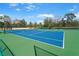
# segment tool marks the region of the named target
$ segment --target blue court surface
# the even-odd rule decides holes
[[[62,31],[52,31],[54,30],[50,31],[38,30],[12,30],[7,32],[14,34],[28,38],[38,41],[42,42],[56,46],[63,48],[64,44],[63,46],[64,43],[63,40],[64,42],[63,36],[64,38],[64,32]]]

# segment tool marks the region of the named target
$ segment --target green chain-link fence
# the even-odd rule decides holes
[[[3,41],[3,40],[0,39],[0,56],[14,56],[14,55],[8,47]]]

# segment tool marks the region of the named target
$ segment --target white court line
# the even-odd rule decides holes
[[[51,44],[44,42],[37,40],[36,40],[26,37],[15,34],[11,34],[14,35],[25,38],[26,39],[28,39],[39,42],[47,45],[52,46],[63,49],[62,47],[52,44]]]
[[[30,34],[29,35],[39,34],[40,33],[44,33],[42,30],[41,32]],[[45,30],[45,32],[46,32],[46,31]]]
[[[44,38],[52,40],[52,39],[52,38],[48,38],[39,36],[33,35],[36,34],[47,32],[49,31],[47,31],[42,32],[41,30],[41,32],[30,34],[28,35],[32,36]],[[63,41],[61,40],[53,39],[54,40],[59,41]],[[21,32],[21,34],[22,34],[22,33]]]
[[[65,47],[65,31],[63,34],[63,50]]]
[[[37,36],[33,34],[29,34],[28,36],[34,36],[39,38],[43,38],[51,40],[55,40],[61,42],[63,41],[61,40],[60,40],[49,38],[38,36]],[[20,34],[23,35],[27,35],[21,32],[18,33],[17,31],[18,34],[16,35]],[[38,33],[34,33],[37,34],[38,34]],[[41,33],[40,31],[39,34],[40,33]],[[42,33],[43,33],[44,32],[42,32]],[[15,34],[15,33],[14,32],[14,34]]]
[[[35,34],[44,33],[42,32],[37,32],[39,33],[29,34],[29,36],[34,36],[39,38],[43,38],[51,40],[55,40],[61,42],[62,42],[61,40],[53,39],[44,37],[38,36],[33,35]],[[65,33],[63,31],[63,47],[64,49],[64,39]],[[26,35],[24,34],[21,32],[20,33],[16,32],[19,33],[15,35],[22,34],[21,35]],[[46,32],[48,31],[43,31]],[[52,43],[51,45],[53,45]],[[55,44],[54,46],[56,46]],[[14,32],[14,34],[15,34],[15,33]],[[22,36],[22,37],[23,37],[24,36]],[[28,36],[26,36],[26,37],[27,37]],[[37,39],[37,41],[38,41],[38,40]],[[41,42],[42,42],[42,41],[41,40]],[[43,41],[43,43],[44,43],[44,42]],[[46,43],[46,42],[45,41],[45,43]],[[47,44],[48,44],[48,43],[47,42]],[[19,35],[19,36],[20,36],[20,35]]]
[[[41,38],[43,38],[51,40],[55,40],[61,42],[63,40],[60,40],[49,38],[44,37],[40,36],[33,35],[29,35],[29,36],[33,36]]]

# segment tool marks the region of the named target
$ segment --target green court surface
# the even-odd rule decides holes
[[[0,56],[2,56],[1,53],[0,51]]]
[[[64,31],[65,35],[64,33],[64,48],[57,47],[53,45],[49,45],[45,43],[37,41],[35,41],[31,39],[20,36],[17,36],[13,34],[5,33],[7,34],[1,33],[0,34],[0,39],[2,39],[12,52],[15,56],[36,56],[34,55],[40,56],[38,55],[43,56],[56,56],[54,55],[61,56],[79,56],[79,30],[62,30],[60,31]],[[9,55],[8,53],[7,55]]]

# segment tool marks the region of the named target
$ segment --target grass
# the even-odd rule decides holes
[[[35,55],[34,46],[34,45],[43,49],[57,55],[64,56],[77,56],[78,55],[79,57],[79,30],[61,30],[65,32],[65,41],[64,45],[65,43],[64,48],[65,49],[57,47],[52,45],[48,45],[48,44],[37,41],[32,40],[28,38],[23,37],[14,35],[12,34],[6,34],[0,33],[0,39],[2,39],[14,54],[14,55],[19,56],[34,56]],[[45,55],[41,53],[43,52],[39,53],[39,55]]]

